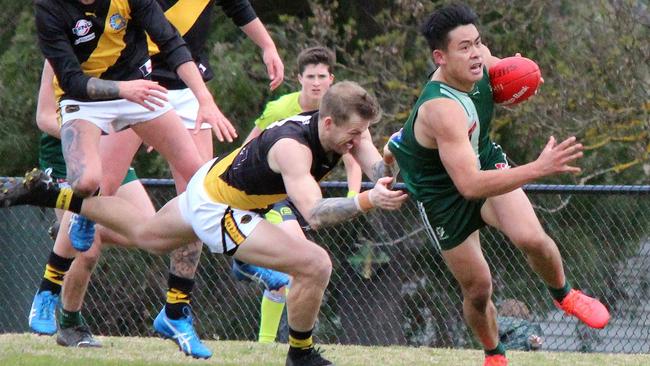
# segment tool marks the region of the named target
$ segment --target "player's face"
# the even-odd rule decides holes
[[[447,77],[464,86],[479,81],[483,75],[483,67],[482,46],[480,34],[474,25],[470,24],[457,27],[449,33],[449,42],[446,51],[438,50],[434,51],[434,57],[440,60],[439,65],[444,66],[445,73]]]
[[[335,76],[329,72],[329,68],[326,64],[311,64],[306,66],[304,71],[298,78],[302,88],[301,92],[308,98],[314,100],[320,100],[332,84]]]
[[[332,122],[325,128],[329,131],[327,135],[328,142],[326,145],[328,149],[342,155],[351,151],[350,150],[359,145],[362,134],[368,129],[370,122],[354,114],[349,118],[348,122],[342,125],[338,126]]]

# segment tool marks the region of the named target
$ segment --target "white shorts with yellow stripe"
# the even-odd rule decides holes
[[[184,221],[191,226],[198,237],[212,252],[232,255],[263,219],[258,213],[232,208],[226,204],[212,200],[204,187],[205,177],[216,159],[213,159],[202,166],[194,175],[188,184],[186,191],[179,196],[179,207]]]

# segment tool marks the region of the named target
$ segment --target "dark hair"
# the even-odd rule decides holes
[[[332,69],[336,61],[334,54],[331,50],[325,47],[319,46],[311,47],[304,50],[299,53],[297,60],[298,67],[300,76],[304,72],[305,68],[309,65],[313,65],[322,64],[328,66],[328,71],[332,74]]]
[[[348,81],[341,81],[331,86],[321,100],[319,111],[321,117],[325,117],[330,116],[338,127],[348,122],[351,115],[356,113],[362,119],[370,121],[371,124],[378,122],[382,113],[381,108],[376,98],[370,94],[356,82]]]
[[[427,18],[425,22],[421,25],[421,32],[427,40],[432,51],[436,49],[442,50],[446,50],[449,42],[449,33],[458,26],[472,24],[476,26],[478,23],[478,18],[475,12],[468,6],[464,4],[452,4],[438,9]]]

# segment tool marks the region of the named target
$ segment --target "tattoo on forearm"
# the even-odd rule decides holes
[[[317,229],[339,223],[359,215],[361,212],[357,207],[353,198],[326,198],[317,202],[315,206],[311,211],[311,216],[310,225],[313,229]]]
[[[67,180],[72,187],[76,187],[85,170],[85,163],[83,157],[84,153],[80,147],[80,139],[77,120],[72,120],[62,126],[61,131],[62,149],[67,169]]]
[[[110,80],[104,80],[97,78],[91,78],[87,84],[87,93],[91,99],[100,99],[119,98],[119,89],[118,82]]]
[[[373,165],[371,171],[372,169],[372,177],[370,177],[373,182],[377,182],[377,180],[385,176],[390,176],[391,171],[390,170],[388,166],[381,160],[380,160]]]
[[[184,278],[193,279],[195,275],[199,263],[202,247],[202,241],[196,241],[173,251],[170,255],[170,272],[175,275]]]

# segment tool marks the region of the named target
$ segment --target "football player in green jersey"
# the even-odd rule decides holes
[[[485,365],[506,365],[505,349],[499,342],[496,321],[496,309],[491,299],[492,287],[490,270],[481,250],[478,230],[487,224],[501,230],[527,258],[531,267],[547,285],[554,300],[564,311],[577,317],[591,327],[603,328],[609,320],[609,313],[599,301],[571,288],[566,280],[561,257],[556,244],[544,231],[526,195],[521,188],[525,184],[546,176],[563,173],[578,173],[580,169],[570,164],[582,156],[582,147],[573,136],[559,143],[552,136],[536,161],[510,169],[504,154],[499,146],[491,142],[488,134],[493,104],[487,69],[497,61],[482,42],[477,26],[477,15],[466,5],[453,5],[439,9],[428,18],[422,29],[431,49],[431,54],[438,68],[427,83],[402,130],[391,138],[388,144],[389,155],[396,159],[406,186],[419,207],[423,222],[432,241],[441,251],[447,265],[461,286],[463,297],[463,311],[467,323],[486,351]]]

